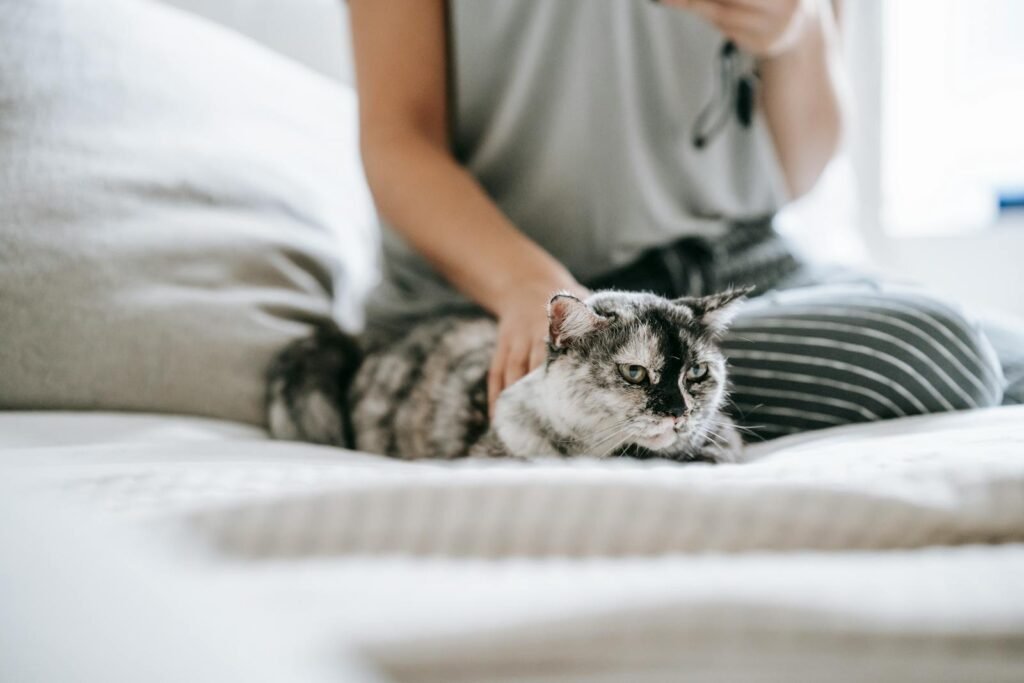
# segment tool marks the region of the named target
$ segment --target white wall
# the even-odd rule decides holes
[[[347,83],[354,83],[348,28],[347,5],[343,0],[162,0],[167,3],[213,20],[239,31],[277,51],[305,64],[328,77]]]

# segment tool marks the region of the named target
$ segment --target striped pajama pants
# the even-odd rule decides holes
[[[984,335],[954,307],[915,289],[888,285],[845,273],[816,274],[796,258],[788,245],[767,223],[740,224],[714,243],[693,237],[647,252],[638,261],[589,284],[593,287],[649,291],[669,297],[707,294],[735,285],[753,285],[757,288],[721,342],[729,362],[731,414],[751,438],[765,440],[792,433],[850,423],[999,405],[1004,382],[999,362]]]

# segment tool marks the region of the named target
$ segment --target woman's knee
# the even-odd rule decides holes
[[[738,316],[735,326],[738,339],[786,339],[795,354],[818,357],[807,359],[849,384],[861,385],[882,403],[876,407],[893,416],[991,406],[1000,403],[1004,381],[998,359],[981,330],[953,306],[910,288],[857,285],[837,285],[773,292],[754,302]]]
[[[882,287],[850,296],[849,305],[861,310],[861,321],[870,329],[882,331],[903,341],[910,356],[918,361],[913,364],[929,387],[929,394],[942,394],[938,406],[930,407],[928,411],[995,406],[1001,402],[1004,381],[1000,363],[991,345],[978,324],[972,321],[955,306],[930,295],[910,288]]]

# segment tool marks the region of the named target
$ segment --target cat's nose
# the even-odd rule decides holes
[[[668,415],[672,417],[677,422],[683,417],[686,412],[686,407],[682,405],[672,406],[667,410]]]

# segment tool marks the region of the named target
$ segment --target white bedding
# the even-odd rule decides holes
[[[269,441],[259,430],[223,422],[142,415],[0,413],[0,462],[7,476],[31,475],[31,490],[41,490],[145,535],[156,546],[173,550],[172,570],[195,577],[206,588],[245,604],[308,661],[322,664],[352,648],[391,679],[402,681],[531,681],[820,680],[1024,681],[1024,408],[1016,407],[843,428],[756,446],[752,465],[708,467],[626,462],[409,464],[334,449]]]

